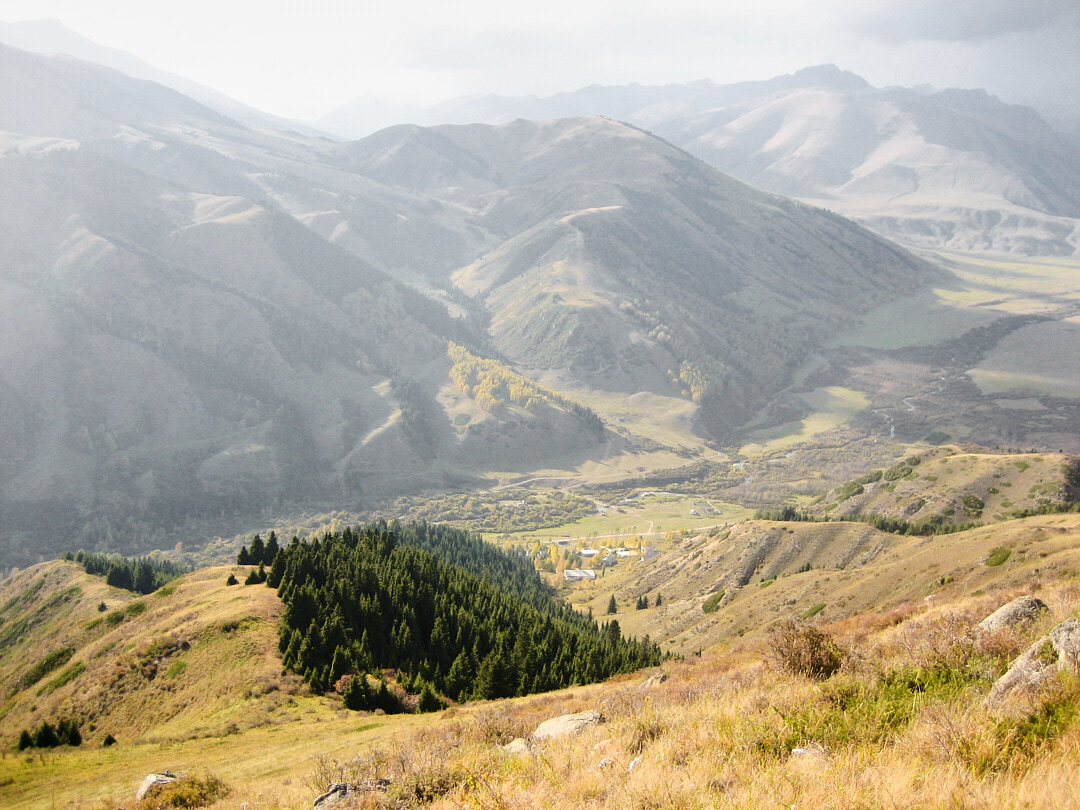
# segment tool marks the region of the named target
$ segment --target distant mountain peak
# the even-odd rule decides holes
[[[802,68],[791,75],[791,78],[798,80],[800,85],[808,86],[821,85],[840,90],[855,91],[869,89],[873,87],[865,79],[852,72],[844,70],[831,63]]]

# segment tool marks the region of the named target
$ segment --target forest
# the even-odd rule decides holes
[[[366,685],[366,675],[394,669],[413,692],[438,693],[458,701],[522,695],[593,682],[661,662],[661,649],[649,640],[624,639],[614,619],[601,627],[554,597],[525,557],[513,557],[460,530],[420,523],[388,524],[380,522],[303,542],[295,539],[276,555],[266,584],[277,589],[285,605],[279,642],[285,665],[298,673],[319,693],[353,680]]]

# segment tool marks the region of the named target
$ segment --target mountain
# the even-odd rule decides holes
[[[769,424],[768,403],[796,379],[836,332],[870,309],[921,289],[941,275],[894,245],[833,214],[750,189],[641,129],[594,117],[492,126],[394,128],[349,144],[248,128],[175,91],[69,57],[43,57],[3,46],[0,50],[1,208],[2,357],[4,560],[23,563],[72,545],[130,551],[176,542],[168,530],[194,518],[216,534],[229,515],[273,514],[314,505],[357,508],[406,492],[474,487],[487,476],[605,464],[618,475],[681,466],[689,458],[721,460],[715,448],[753,419]],[[652,404],[633,422],[619,416],[632,402]]]
[[[890,244],[836,216],[754,190],[716,172],[642,130],[596,117],[482,126],[390,129],[341,148],[357,172],[470,211],[501,244],[448,275],[454,286],[481,302],[491,317],[489,334],[496,349],[518,367],[556,372],[590,387],[619,392],[692,390],[705,429],[717,437],[745,421],[771,395],[784,386],[806,353],[849,316],[918,287],[932,276],[931,270]]]
[[[325,134],[302,123],[271,115],[244,104],[214,89],[161,69],[127,52],[102,46],[74,32],[54,18],[32,21],[0,22],[0,42],[19,49],[41,54],[63,54],[114,69],[134,78],[150,81],[166,86],[192,98],[222,114],[252,128],[297,132],[312,136],[319,136]]]
[[[502,123],[518,118],[546,119],[575,115],[602,115],[647,128],[721,170],[762,189],[800,198],[850,216],[891,238],[918,247],[1002,251],[1036,255],[1074,255],[1080,247],[1080,162],[1067,136],[1056,134],[1032,109],[1003,103],[982,91],[875,88],[854,74],[825,64],[766,81],[719,85],[704,81],[681,85],[590,87],[545,98],[488,96],[448,102],[411,115],[416,123]],[[348,108],[335,111],[324,120],[340,134],[350,135]]]

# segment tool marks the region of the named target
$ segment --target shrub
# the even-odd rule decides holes
[[[85,671],[86,665],[84,662],[80,661],[71,665],[50,681],[38,691],[38,695],[48,694],[60,688],[75,679]]]
[[[818,603],[811,607],[802,614],[800,618],[804,620],[810,619],[818,614],[826,607],[826,603]]]
[[[16,683],[16,688],[21,689],[31,686],[39,681],[43,677],[69,661],[75,651],[74,647],[68,646],[48,653],[29,669]]]
[[[1003,547],[994,548],[984,562],[987,567],[996,567],[1005,563],[1011,555],[1010,549]]]
[[[832,637],[813,626],[791,619],[782,623],[774,630],[770,639],[770,663],[780,671],[821,679],[827,679],[838,671],[843,661],[843,653]]]
[[[102,743],[103,747],[108,747],[113,745],[117,743],[117,741],[111,733],[107,733],[104,738]]]
[[[238,581],[234,574],[230,573],[226,581],[226,586],[230,586],[237,585]]]
[[[141,802],[134,806],[138,810],[158,810],[158,808],[198,808],[208,806],[228,796],[230,790],[221,779],[212,775],[207,775],[201,778],[193,776],[185,776],[177,779],[154,790]]]
[[[719,604],[725,595],[726,591],[721,589],[708,597],[702,605],[703,612],[707,614],[716,612],[719,608]]]

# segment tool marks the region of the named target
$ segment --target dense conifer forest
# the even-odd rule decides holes
[[[285,665],[300,673],[315,691],[325,691],[348,680],[345,676],[395,669],[410,689],[425,695],[433,690],[456,700],[497,698],[545,691],[598,680],[659,663],[660,648],[648,640],[624,639],[615,620],[600,627],[551,595],[526,557],[512,557],[464,532],[439,525],[380,523],[326,535],[305,544],[295,539],[274,558],[266,584],[276,587],[286,607],[280,626],[280,645]],[[357,708],[375,707],[377,694],[370,701],[358,700]],[[366,678],[353,679],[366,687]]]

